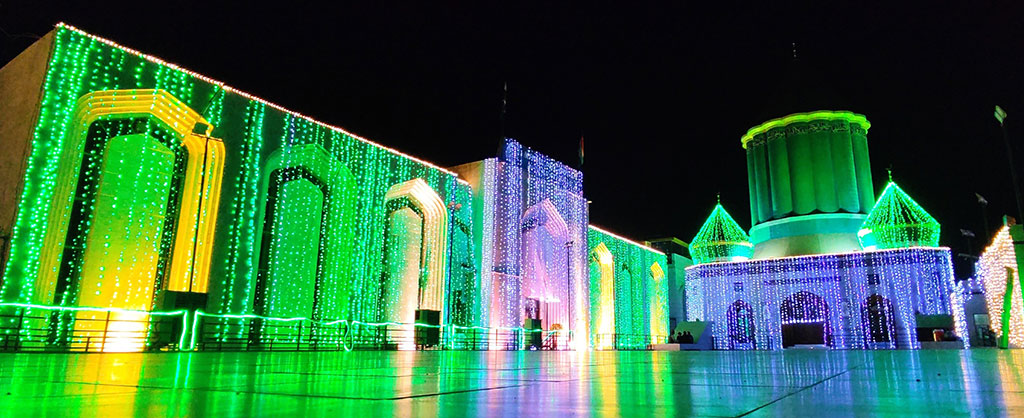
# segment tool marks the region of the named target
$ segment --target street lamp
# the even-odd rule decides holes
[[[1021,194],[1020,189],[1017,171],[1015,165],[1012,148],[1007,129],[1005,125],[1005,121],[1007,114],[999,105],[995,106],[994,116],[1000,124],[1006,149],[1015,195],[1018,213],[1018,220],[1024,221],[1024,205]]]
[[[574,244],[574,242],[570,240],[565,243],[566,253],[566,260],[567,262],[566,267],[567,293],[566,295],[568,312],[567,313],[568,319],[567,330],[571,339],[572,332],[574,328],[574,325],[572,321],[572,297],[571,274],[571,250]]]
[[[453,243],[455,228],[449,228],[451,229],[448,234],[449,241],[448,252],[448,264],[447,309],[446,318],[448,323],[453,323],[452,314],[452,296],[454,292],[452,288],[453,269],[452,264],[453,256],[454,254]],[[447,206],[449,213],[450,226],[457,227],[457,224],[454,213],[461,208],[462,204],[451,201]]]

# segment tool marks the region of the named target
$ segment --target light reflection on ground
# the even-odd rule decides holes
[[[0,354],[0,411],[19,416],[376,416],[397,415],[485,416],[546,414],[620,416],[710,415],[714,416],[761,415],[793,416],[896,415],[945,416],[970,414],[1024,416],[1024,351],[983,349],[968,351],[916,351],[652,352],[405,352],[69,354]]]

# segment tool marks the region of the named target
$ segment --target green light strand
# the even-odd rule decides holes
[[[861,245],[865,248],[887,249],[917,246],[938,246],[941,227],[939,223],[896,184],[890,180],[862,226],[859,235]]]
[[[713,210],[692,241],[689,250],[695,264],[742,259],[747,259],[752,255],[753,249],[748,236],[728,212],[718,202]]]

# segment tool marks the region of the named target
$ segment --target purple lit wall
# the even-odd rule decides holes
[[[796,333],[803,335],[820,333],[821,343],[833,348],[920,348],[916,333],[916,315],[948,314],[954,316],[956,332],[969,347],[961,304],[950,298],[959,299],[959,294],[953,294],[953,280],[949,249],[914,247],[900,249],[805,256],[738,262],[702,264],[687,268],[688,317],[713,321],[716,349],[781,349],[784,345],[784,336],[792,342]]]
[[[587,230],[588,220],[582,186],[583,173],[508,139],[503,142],[498,157],[452,168],[469,182],[474,192],[474,221],[481,265],[481,296],[486,312],[481,312],[485,324],[492,327],[521,328],[527,316],[540,319],[544,329],[572,329],[576,336],[587,336],[587,322],[589,315],[587,256]],[[573,341],[589,341],[578,337]]]

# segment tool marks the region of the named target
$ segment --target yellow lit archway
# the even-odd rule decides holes
[[[595,318],[594,331],[594,346],[598,349],[610,349],[615,347],[615,316],[614,259],[612,254],[604,243],[599,243],[592,252],[591,259],[597,263],[599,271],[597,306],[590,307]]]
[[[667,337],[669,332],[668,327],[668,314],[667,310],[668,304],[667,296],[666,292],[665,273],[660,264],[655,261],[650,267],[652,282],[651,281],[650,304],[651,308],[650,317],[650,332],[652,337]]]
[[[46,304],[57,302],[72,303],[79,306],[148,310],[153,309],[159,258],[167,262],[162,289],[204,293],[208,290],[209,270],[225,155],[223,142],[208,136],[213,129],[204,118],[166,91],[149,89],[99,91],[84,95],[78,102],[62,153],[42,247],[40,264],[34,290],[34,301]],[[184,149],[183,179],[179,182],[180,203],[174,223],[175,239],[168,250],[158,243],[165,232],[162,228],[168,202],[173,205],[168,187],[176,162],[172,150],[147,132],[110,137],[100,149],[87,149],[90,130],[96,122],[130,121],[135,119],[158,125],[169,138],[169,145]],[[106,330],[96,342],[105,351],[136,351],[143,347],[148,315],[133,313],[112,313],[107,322],[98,320],[102,314],[82,312],[75,316],[76,339]],[[96,197],[89,230],[76,231],[82,243],[80,265],[69,266],[76,260],[63,260],[77,193],[83,182],[92,182]],[[73,291],[57,287],[63,269],[77,269]],[[140,210],[127,212],[132,216],[145,218],[149,223],[122,219],[126,199],[139,205]],[[89,166],[91,177],[80,178],[86,151],[94,160],[101,159],[100,167]],[[118,231],[120,236],[114,236],[108,231]]]

